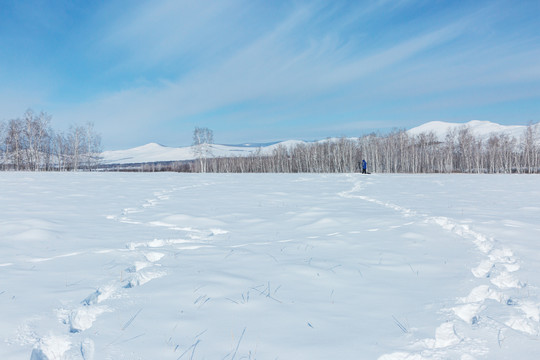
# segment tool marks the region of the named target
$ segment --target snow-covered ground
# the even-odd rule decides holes
[[[540,192],[538,176],[516,175],[363,175],[243,174],[0,173],[0,359],[385,359],[537,359],[540,352],[539,324],[540,310]]]

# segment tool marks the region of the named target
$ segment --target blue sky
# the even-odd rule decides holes
[[[358,136],[378,129],[409,128],[434,120],[461,122],[472,120],[488,120],[504,124],[523,124],[540,119],[540,1],[389,1],[259,1],[255,0],[207,1],[156,0],[150,1],[20,1],[0,0],[0,119],[5,120],[21,116],[27,108],[51,113],[53,128],[64,129],[72,123],[94,122],[107,150],[126,148],[156,142],[171,146],[190,145],[194,126],[212,128],[217,143],[264,142],[291,138],[309,140],[335,136]]]

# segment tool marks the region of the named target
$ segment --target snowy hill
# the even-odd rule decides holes
[[[106,151],[102,153],[103,160],[105,164],[128,164],[175,161],[180,161],[193,160],[195,157],[192,146],[182,147],[169,147],[154,143],[150,143],[145,145],[125,150]],[[291,147],[304,142],[296,140],[289,140],[277,143],[250,145],[246,144],[242,145],[229,145],[211,144],[210,146],[213,156],[218,157],[224,157],[247,156],[259,152],[263,154],[271,154],[273,150],[279,146]]]
[[[145,145],[127,150],[107,151],[101,153],[105,163],[110,164],[145,163],[152,162],[181,161],[194,159],[193,147],[169,147],[154,143],[150,143]],[[229,156],[248,155],[258,149],[254,147],[240,146],[232,146],[212,144],[211,147],[214,156]]]
[[[193,160],[195,157],[191,146],[183,147],[169,147],[154,143],[150,143],[145,145],[125,150],[106,151],[102,153],[103,160],[105,164],[127,164]],[[491,133],[499,134],[504,133],[519,139],[525,131],[526,126],[517,125],[515,126],[506,126],[487,121],[481,121],[476,120],[466,123],[453,123],[437,121],[433,121],[414,128],[407,131],[408,135],[416,135],[426,132],[434,132],[441,141],[444,140],[446,133],[453,129],[458,129],[464,126],[468,126],[474,135],[487,139]],[[271,154],[273,150],[279,146],[284,146],[290,148],[307,142],[299,140],[286,140],[288,141],[260,144],[225,145],[215,144],[210,145],[213,156],[222,157],[248,156],[258,152],[261,154]],[[336,138],[320,140],[320,142],[339,140]]]
[[[417,135],[421,133],[426,133],[433,132],[439,140],[443,140],[448,132],[452,130],[457,130],[464,126],[468,127],[472,133],[476,136],[487,139],[492,134],[500,134],[504,133],[509,135],[518,139],[522,136],[527,126],[520,125],[508,126],[502,125],[488,121],[474,120],[466,123],[455,123],[436,121],[429,122],[411,129],[406,132],[410,135]]]

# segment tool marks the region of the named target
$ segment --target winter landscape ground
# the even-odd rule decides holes
[[[389,175],[222,174],[4,173],[0,177],[0,359],[50,360],[55,359],[325,359],[537,359],[540,352],[540,220],[540,192],[537,175]]]

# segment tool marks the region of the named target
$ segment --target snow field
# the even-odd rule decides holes
[[[536,275],[540,269],[537,239],[540,195],[534,177],[523,176],[299,175],[124,174],[44,174],[4,173],[0,179],[2,194],[0,276],[0,338],[0,359],[50,359],[265,359],[284,358],[307,359],[475,359],[534,358],[539,349],[539,301]]]

